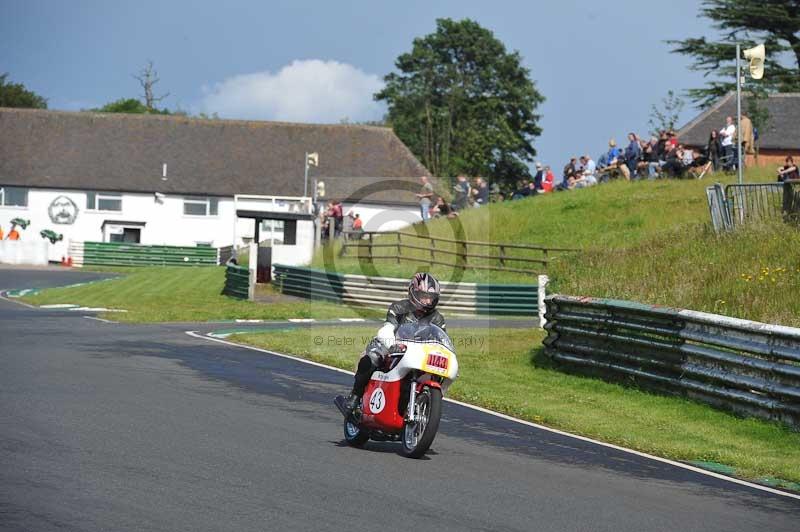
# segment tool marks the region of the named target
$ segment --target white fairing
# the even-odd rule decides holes
[[[441,390],[444,394],[451,383],[458,377],[458,363],[455,353],[439,343],[402,340],[401,342],[407,346],[406,352],[398,364],[388,373],[377,371],[373,373],[372,379],[387,382],[402,380],[411,370],[418,370],[433,376],[442,377]],[[437,357],[439,361],[446,360],[446,367],[429,365],[432,356]]]

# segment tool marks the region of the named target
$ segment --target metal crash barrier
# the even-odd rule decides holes
[[[253,291],[252,274],[248,268],[234,265],[227,265],[225,275],[225,283],[222,294],[241,299],[253,299]]]
[[[170,266],[218,265],[218,252],[216,248],[200,246],[195,247],[158,245],[144,245],[127,243],[71,242],[69,248],[69,254],[75,266],[90,265],[115,266],[145,266],[149,265]]]
[[[681,395],[741,414],[782,421],[796,427],[800,426],[800,329],[767,324],[706,313],[613,300],[554,295],[546,298],[545,354],[562,368],[630,383],[657,391]]]
[[[406,297],[409,281],[405,279],[348,275],[302,267],[273,265],[274,283],[282,293],[295,296],[370,307],[386,308],[393,302]],[[442,295],[438,308],[447,311],[471,314],[510,315],[540,317],[540,301],[544,296],[548,276],[540,275],[538,284],[508,284],[442,283]]]

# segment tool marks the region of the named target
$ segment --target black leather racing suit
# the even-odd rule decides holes
[[[421,322],[432,324],[446,330],[445,318],[435,309],[427,312],[423,311],[417,311],[414,305],[407,298],[391,304],[387,312],[386,321],[394,326],[395,333],[401,324]],[[373,372],[377,369],[373,357],[368,356],[371,350],[380,349],[382,345],[379,340],[373,338],[359,362],[353,385],[352,394],[361,397],[364,392]]]

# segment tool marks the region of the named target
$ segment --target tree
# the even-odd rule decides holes
[[[666,97],[662,99],[662,107],[658,108],[654,103],[651,107],[651,112],[649,122],[651,129],[651,134],[657,136],[660,131],[667,131],[676,129],[676,124],[685,105],[685,101],[671,90],[669,90]]]
[[[713,26],[724,33],[720,41],[709,41],[705,37],[666,41],[673,46],[672,52],[694,57],[694,61],[690,69],[703,72],[707,78],[712,75],[720,79],[711,79],[706,87],[690,89],[687,94],[702,108],[708,107],[717,99],[735,88],[735,45],[739,41],[744,49],[765,42],[767,54],[765,63],[766,75],[758,84],[767,92],[788,92],[800,90],[800,0],[704,0],[700,11],[701,15],[713,21]]]
[[[147,65],[140,71],[139,75],[132,76],[138,80],[144,91],[144,103],[147,113],[154,113],[159,112],[155,105],[159,102],[169,96],[169,92],[157,97],[153,93],[153,86],[161,80],[154,69],[152,61],[148,61]]]
[[[158,109],[149,110],[141,101],[135,98],[122,98],[109,103],[100,108],[93,109],[93,111],[99,112],[112,113],[141,114],[158,114],[167,115],[171,114],[169,110],[165,109],[160,110]]]
[[[13,83],[8,80],[8,73],[4,73],[0,75],[0,107],[30,108],[43,109],[47,109],[47,100],[41,96],[31,91],[27,90],[22,83]]]
[[[394,64],[398,71],[385,76],[385,88],[375,95],[375,100],[387,102],[388,112],[386,119],[399,137],[434,175],[452,177],[460,173],[490,177],[497,181],[513,182],[520,177],[530,175],[527,164],[536,153],[531,141],[542,133],[535,110],[544,100],[529,77],[530,71],[521,65],[519,52],[508,52],[503,44],[488,30],[471,20],[438,19],[435,33],[413,40],[412,50],[399,56]]]

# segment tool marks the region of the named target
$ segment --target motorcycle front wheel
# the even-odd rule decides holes
[[[403,455],[410,458],[421,458],[432,444],[437,433],[441,415],[442,399],[441,389],[425,386],[415,399],[416,422],[406,422],[403,429],[402,447]]]
[[[356,447],[361,447],[369,440],[369,432],[358,425],[349,418],[344,420],[344,427],[343,425],[345,439],[349,445]]]

